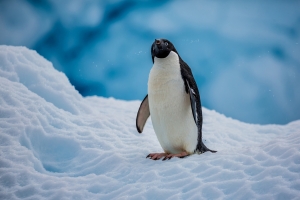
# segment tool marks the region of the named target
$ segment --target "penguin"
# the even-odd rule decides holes
[[[145,124],[150,115],[155,133],[164,153],[151,153],[146,157],[155,160],[163,159],[164,160],[176,157],[182,158],[196,153],[201,154],[207,151],[214,153],[217,152],[206,147],[202,141],[202,131],[203,117],[199,91],[191,70],[189,66],[184,62],[171,42],[166,39],[155,39],[151,47],[151,53],[153,65],[150,71],[148,82],[148,93],[142,101],[137,113],[136,122],[137,132],[142,133]]]

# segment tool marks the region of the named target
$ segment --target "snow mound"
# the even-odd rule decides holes
[[[55,70],[51,63],[33,51],[23,47],[0,46],[0,199],[201,199],[291,199],[300,197],[300,120],[286,125],[260,125],[246,124],[204,108],[204,141],[209,148],[219,150],[216,154],[208,153],[192,156],[182,159],[174,159],[167,161],[153,161],[145,158],[148,153],[162,151],[152,127],[151,120],[147,122],[143,134],[138,134],[135,127],[135,119],[140,101],[125,101],[95,97],[83,98],[73,87],[65,75]]]

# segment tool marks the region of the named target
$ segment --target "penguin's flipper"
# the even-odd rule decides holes
[[[190,96],[191,107],[193,115],[194,120],[197,126],[198,126],[198,125],[197,121],[198,123],[197,107],[196,95],[195,91],[191,88],[188,82],[189,81],[186,81],[188,88],[188,89]]]
[[[190,85],[188,81],[186,79],[186,83],[187,87],[190,97],[191,107],[193,115],[194,120],[198,128],[198,143],[196,148],[196,152],[201,153],[199,154],[209,151],[213,153],[216,153],[217,151],[207,148],[202,141],[202,124],[203,122],[201,105],[199,96],[197,96],[197,94],[194,90]],[[197,112],[197,106],[198,106],[199,111]],[[198,116],[198,113],[199,113],[200,116]],[[197,103],[198,102],[199,105],[197,105]],[[198,101],[196,100],[199,99]]]
[[[136,127],[138,132],[141,133],[142,133],[144,126],[147,120],[150,115],[149,103],[148,99],[148,95],[146,95],[146,96],[143,100],[139,108],[136,119]]]

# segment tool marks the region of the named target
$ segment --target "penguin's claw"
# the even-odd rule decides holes
[[[162,161],[169,160],[174,156],[169,157],[168,155],[166,156],[162,159]]]

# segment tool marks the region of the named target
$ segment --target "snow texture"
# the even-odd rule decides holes
[[[122,101],[111,98],[93,97],[83,98],[74,88],[64,74],[55,70],[52,64],[35,52],[24,47],[0,46],[0,199],[141,199],[300,199],[300,120],[284,125],[261,125],[247,124],[224,116],[214,111],[203,108],[204,114],[203,136],[205,144],[212,149],[218,150],[216,154],[206,153],[181,159],[177,158],[167,161],[155,161],[145,158],[150,152],[163,152],[157,140],[149,119],[142,135],[136,131],[135,120],[140,101]]]

